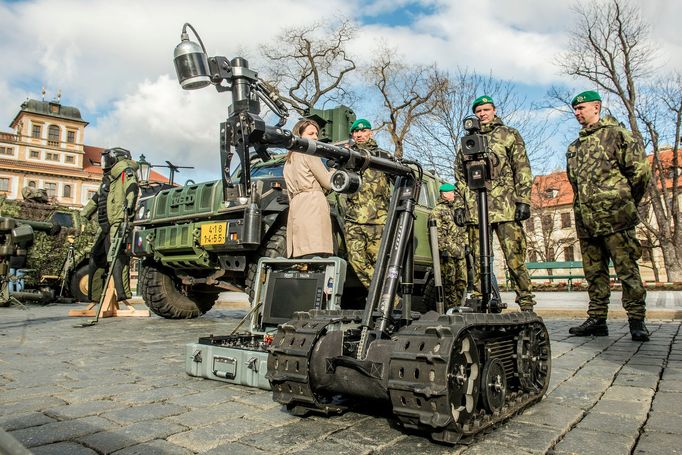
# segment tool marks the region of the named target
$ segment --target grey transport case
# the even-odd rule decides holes
[[[271,386],[266,378],[269,342],[278,325],[291,319],[294,312],[315,309],[335,310],[340,308],[347,268],[346,261],[337,257],[304,259],[263,258],[259,260],[254,287],[254,302],[246,319],[250,316],[249,333],[223,336],[212,336],[199,338],[199,342],[186,344],[185,368],[188,375],[269,390]]]

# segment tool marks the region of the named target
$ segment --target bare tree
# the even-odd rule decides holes
[[[402,62],[395,50],[382,46],[376,53],[377,57],[370,65],[367,71],[367,76],[372,85],[378,89],[384,107],[383,114],[384,118],[379,125],[379,129],[385,129],[390,136],[395,148],[395,156],[399,158],[404,155],[405,142],[412,126],[419,118],[428,115],[434,110],[437,94],[446,88],[447,82],[441,75],[435,64],[430,66],[416,65],[408,65]]]
[[[357,27],[349,20],[345,19],[335,24],[331,21],[320,22],[305,26],[285,28],[271,44],[261,46],[260,51],[267,61],[265,78],[280,91],[282,100],[303,116],[307,110],[316,106],[318,102],[330,102],[347,103],[352,102],[352,95],[342,83],[347,74],[356,69],[356,64],[346,51],[346,45],[353,37]]]
[[[568,74],[587,80],[619,101],[633,135],[644,145],[650,145],[653,150],[651,164],[654,177],[649,185],[646,203],[651,205],[655,219],[647,226],[654,234],[661,246],[668,281],[682,281],[682,224],[678,202],[678,177],[676,171],[670,173],[668,168],[678,169],[679,129],[676,133],[670,165],[661,160],[660,139],[663,130],[671,130],[668,125],[675,125],[680,118],[678,106],[681,101],[679,79],[669,87],[672,92],[661,89],[656,90],[650,76],[654,70],[655,50],[649,39],[649,25],[644,22],[637,8],[625,0],[610,0],[607,4],[583,3],[576,6],[577,22],[571,37],[568,51],[562,55],[558,64]],[[666,111],[670,114],[667,121],[661,112]],[[670,179],[673,185],[668,190]],[[656,95],[657,91],[666,95]]]

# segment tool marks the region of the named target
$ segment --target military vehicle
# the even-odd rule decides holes
[[[220,90],[231,89],[232,101],[227,120],[222,124],[225,132],[225,157],[235,149],[240,157],[247,157],[251,148],[264,155],[268,148],[283,148],[330,159],[336,164],[331,187],[336,191],[357,191],[358,174],[369,167],[391,175],[396,179],[369,293],[362,310],[334,309],[295,312],[292,319],[279,325],[269,349],[266,378],[270,381],[274,399],[296,415],[339,413],[358,403],[389,406],[402,428],[428,433],[434,440],[450,444],[489,428],[541,399],[548,388],[551,363],[549,335],[540,317],[529,311],[501,315],[499,306],[492,305],[487,208],[487,190],[491,179],[489,150],[474,118],[464,119],[468,134],[462,140],[466,162],[467,185],[476,192],[479,211],[481,297],[468,298],[466,307],[435,311],[424,313],[412,312],[412,289],[416,235],[415,212],[422,188],[423,171],[417,162],[376,157],[353,150],[294,136],[279,123],[269,127],[259,116],[261,100],[284,119],[286,108],[277,104],[277,95],[261,84],[245,58],[208,57],[204,47],[190,41],[184,25],[180,43],[175,50],[175,65],[181,87],[195,90],[213,84]],[[200,241],[235,234],[223,224],[223,228],[194,229]],[[258,181],[243,203],[259,205]],[[225,178],[226,159],[222,159],[223,183],[230,181]],[[399,289],[403,291],[400,301],[396,299]]]
[[[222,199],[223,185],[220,180],[164,190],[155,196],[139,199],[132,244],[132,255],[143,259],[139,275],[139,290],[150,310],[164,318],[194,318],[211,309],[220,293],[226,290],[252,292],[258,258],[286,256],[286,224],[288,212],[288,199],[283,175],[284,155],[280,154],[264,161],[257,159],[250,166],[250,180],[254,183],[255,193],[248,199],[233,188],[226,204]],[[427,223],[429,213],[438,200],[440,180],[431,173],[423,173],[423,187],[416,209],[415,294],[432,296],[432,272]],[[332,192],[329,197],[336,247],[335,255],[346,258],[346,251],[343,232],[343,217],[346,197]],[[354,291],[346,293],[346,306],[363,305],[366,291],[350,270],[347,286]],[[245,225],[257,210],[259,226],[254,235],[248,235]],[[341,129],[346,136],[353,118],[347,108],[341,108],[349,114]],[[230,178],[240,182],[243,178],[241,166]],[[328,115],[339,117],[337,108]]]
[[[60,228],[58,235],[50,235],[50,229],[40,229],[41,224],[36,224],[32,238],[25,251],[26,259],[25,263],[21,268],[27,271],[22,278],[25,290],[38,289],[51,290],[54,296],[70,297],[77,301],[87,301],[87,284],[89,253],[96,236],[97,227],[96,223],[82,218],[78,210],[49,203],[44,195],[32,197],[35,191],[23,191],[28,198],[21,200],[10,200],[0,197],[0,216],[18,221],[13,224],[45,223]],[[4,238],[9,239],[8,229]]]

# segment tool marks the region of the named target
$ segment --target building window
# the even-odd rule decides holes
[[[62,196],[65,198],[71,198],[72,196],[72,187],[70,184],[66,184],[65,186],[64,184]]]
[[[542,217],[542,223],[543,229],[545,232],[550,231],[553,229],[554,225],[553,220],[553,216],[551,215],[545,215],[543,216]]]
[[[5,177],[0,177],[0,192],[9,192],[10,190],[10,179]]]
[[[14,155],[14,151],[13,147],[10,147],[0,146],[0,155],[5,155],[12,156]]]
[[[75,157],[72,155],[65,155],[65,163],[70,164],[74,164],[75,162]]]
[[[60,141],[60,130],[59,126],[55,125],[50,125],[48,129],[48,145],[54,146],[58,146]]]
[[[88,200],[92,199],[95,195],[96,194],[96,190],[87,190],[87,200]]]
[[[58,162],[60,161],[58,153],[50,152],[46,152],[45,155],[45,159],[48,161],[54,161]]]
[[[564,254],[564,260],[567,261],[575,261],[574,250],[573,246],[567,246],[566,248],[565,246],[563,250]]]
[[[30,150],[29,155],[30,158],[33,159],[39,159],[40,157],[40,152],[37,150]]]
[[[33,188],[35,189],[37,185],[36,181],[32,180],[30,180],[27,185],[29,188]]]
[[[56,196],[57,192],[57,183],[47,182],[44,185],[47,193],[49,197],[53,197]]]
[[[563,212],[565,213],[561,213],[561,225],[562,229],[565,228],[570,228],[571,226],[571,219],[570,212]]]
[[[32,128],[32,137],[35,138],[41,138],[41,135],[42,131],[41,125],[33,125]]]
[[[76,140],[76,132],[74,131],[69,130],[68,132],[67,130],[67,142],[73,144],[75,144]]]

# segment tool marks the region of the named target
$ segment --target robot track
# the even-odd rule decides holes
[[[357,340],[357,330],[347,330],[361,320],[360,312],[317,311],[309,313],[297,313],[296,319],[282,325],[275,337],[268,361],[268,378],[271,382],[274,400],[284,404],[293,414],[304,415],[311,411],[329,415],[346,410],[330,398],[339,394],[350,400],[370,398],[389,402],[398,421],[406,429],[429,433],[434,440],[452,444],[505,420],[541,399],[549,384],[551,355],[548,333],[541,318],[532,313],[513,313],[499,314],[463,313],[448,315],[429,313],[394,333],[390,340],[375,340],[368,350],[368,360],[355,360],[343,349]]]

